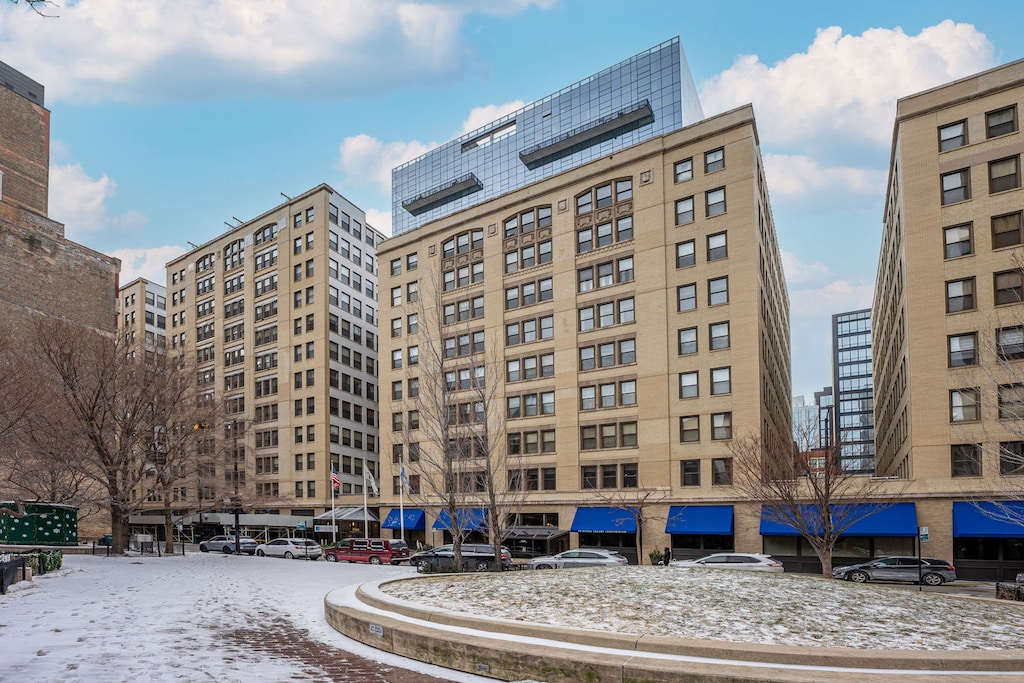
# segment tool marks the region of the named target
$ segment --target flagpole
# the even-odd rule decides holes
[[[332,520],[332,541],[333,545],[337,545],[337,524],[335,498],[335,490],[334,479],[336,475],[333,464],[332,465],[332,473],[330,485],[331,486]]]
[[[404,455],[400,457],[400,479],[399,483],[400,495],[400,537],[403,542],[405,541],[404,505],[405,474],[404,461]]]
[[[367,487],[366,469],[364,463],[363,476],[363,486],[364,530],[364,538],[369,538],[368,533],[368,519],[367,496]]]

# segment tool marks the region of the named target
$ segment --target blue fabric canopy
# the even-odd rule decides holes
[[[671,506],[666,524],[665,533],[672,534],[703,535],[733,535],[733,506],[729,505],[715,506],[693,505]]]
[[[841,508],[849,511],[851,515],[857,517],[865,515],[843,532],[843,537],[870,537],[874,536],[893,537],[916,537],[918,533],[915,504],[911,502],[894,504],[876,509],[876,504],[852,504]],[[761,536],[801,536],[800,532],[785,522],[776,518],[769,506],[762,506],[760,532]],[[802,506],[805,515],[812,513],[817,509],[812,505]],[[833,514],[842,506],[832,505]]]
[[[1024,538],[1024,502],[1012,501],[1003,503],[987,502],[953,502],[953,537],[992,538]]]
[[[461,509],[457,510],[457,520],[459,528],[465,531],[484,531],[487,529],[486,518],[487,512],[485,508],[472,508],[470,509]],[[433,525],[433,529],[438,530],[451,530],[451,521],[447,509],[442,509],[437,519]]]
[[[571,532],[586,532],[599,533],[603,532],[624,533],[636,533],[636,510],[611,507],[578,507],[571,528]]]
[[[424,510],[417,508],[404,508],[404,527],[408,530],[425,530],[425,514]],[[382,524],[380,528],[387,529],[402,529],[402,511],[396,508],[391,510],[387,517]]]

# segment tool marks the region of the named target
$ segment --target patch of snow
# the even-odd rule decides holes
[[[424,605],[496,618],[610,632],[778,645],[910,650],[1024,649],[1024,605],[967,599],[941,594],[893,590],[887,586],[857,584],[811,576],[694,568],[626,567],[452,575],[430,581],[399,582],[382,585],[381,590],[394,597]]]

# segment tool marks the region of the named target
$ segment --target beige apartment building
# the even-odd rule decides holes
[[[164,285],[151,282],[143,278],[138,278],[120,289],[118,302],[118,327],[126,345],[147,353],[162,353],[166,350],[167,312],[166,289]]]
[[[1024,569],[1024,527],[995,517],[999,503],[1024,493],[1024,436],[1021,403],[1024,393],[1024,309],[1021,305],[1024,190],[1021,186],[1021,154],[1024,150],[1019,118],[1024,100],[1024,61],[1019,61],[902,99],[898,102],[872,321],[873,341],[877,474],[909,483],[904,495],[915,501],[918,523],[931,531],[922,554],[954,560],[962,578],[1005,579]],[[1019,501],[1009,505],[1022,512]]]
[[[176,515],[205,536],[232,524],[231,508],[221,503],[227,496],[242,501],[241,525],[256,536],[272,528],[275,536],[301,525],[313,533],[313,518],[332,511],[332,467],[340,480],[333,503],[342,516],[334,530],[330,520],[315,520],[322,534],[363,533],[363,473],[376,474],[378,447],[377,388],[377,245],[384,236],[366,224],[364,212],[325,184],[284,202],[167,264],[169,306],[168,349],[184,349],[197,363],[197,391],[224,408],[223,424],[210,426],[210,436],[198,445],[198,479],[176,504]]]
[[[716,549],[762,550],[756,511],[733,490],[729,439],[752,434],[774,444],[791,441],[789,307],[752,108],[746,106],[646,141],[399,234],[380,245],[383,336],[381,340],[382,434],[382,514],[395,534],[402,465],[411,490],[404,492],[406,538],[437,544],[444,538],[437,500],[422,483],[417,454],[433,446],[421,431],[420,358],[438,348],[451,369],[451,402],[472,401],[476,367],[498,368],[485,379],[498,382],[494,397],[505,410],[504,435],[509,453],[519,455],[516,475],[527,490],[510,542],[546,552],[586,544],[614,547],[636,559],[635,520],[623,520],[621,506],[644,501],[644,550],[673,546],[678,556]],[[673,529],[673,516],[686,505],[686,522]]]

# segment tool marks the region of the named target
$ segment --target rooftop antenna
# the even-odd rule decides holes
[[[193,242],[186,240],[189,245],[195,249],[199,249],[199,245],[193,243]]]
[[[278,193],[290,202],[292,199],[292,198],[282,192]]]
[[[233,220],[234,220],[239,224],[237,225],[242,225],[243,223],[244,222],[240,219],[236,217],[232,216]]]

